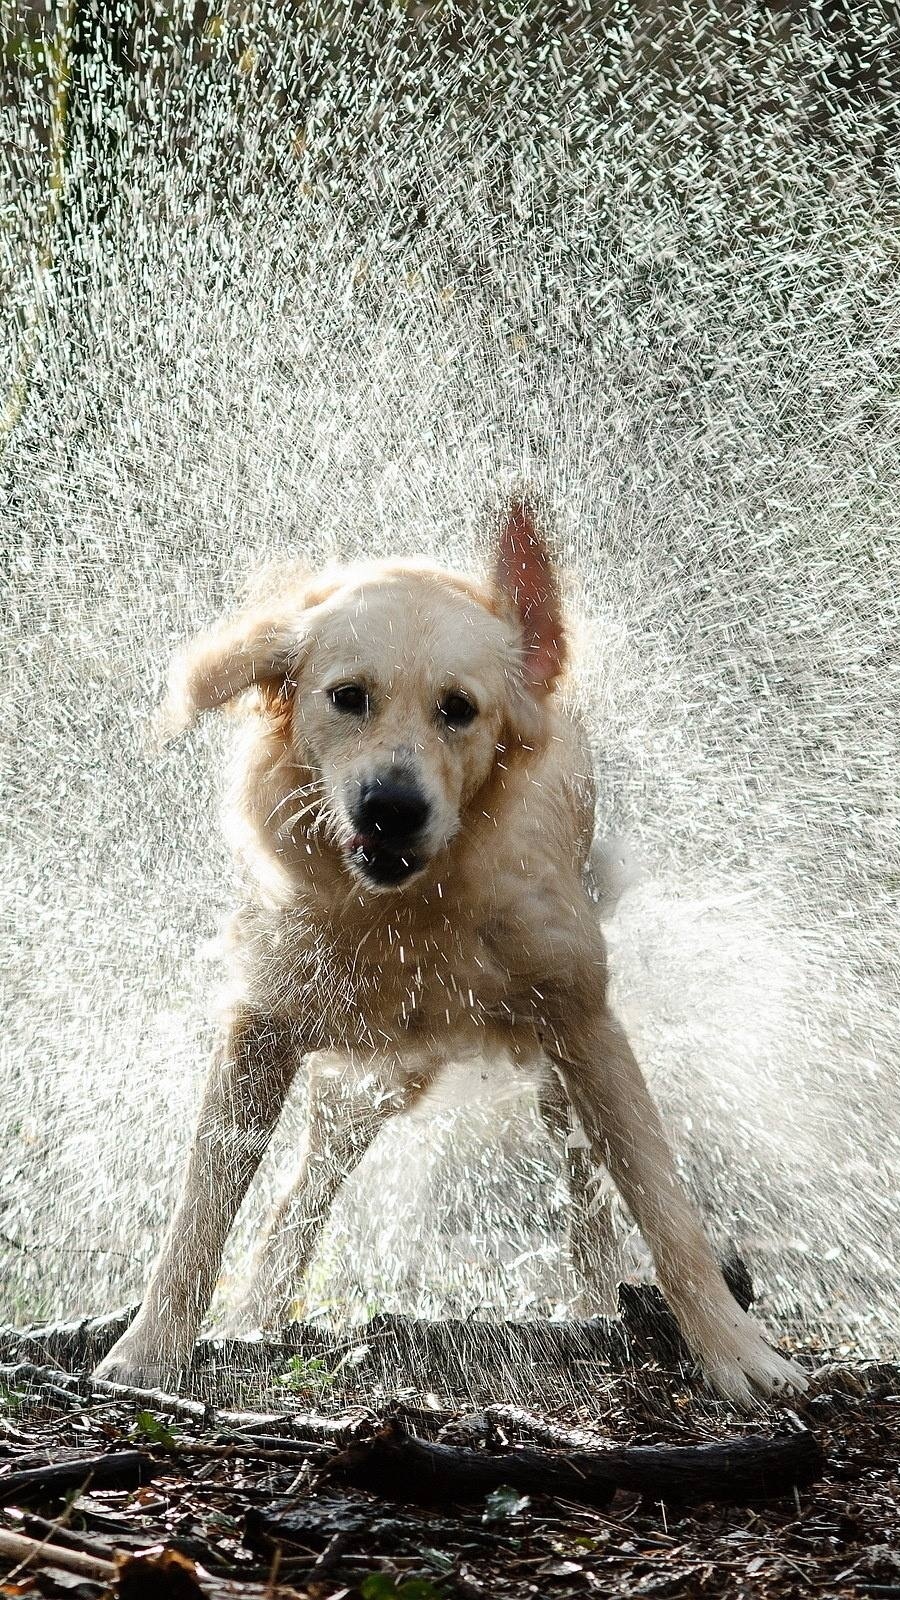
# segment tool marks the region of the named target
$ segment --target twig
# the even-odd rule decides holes
[[[330,1538],[325,1548],[317,1557],[314,1563],[313,1570],[317,1578],[324,1578],[344,1555],[353,1541],[353,1532],[346,1530],[337,1530]]]
[[[4,1244],[22,1254],[28,1254],[32,1253],[30,1247],[13,1238],[0,1229],[0,1243]]]
[[[205,1403],[191,1400],[160,1390],[145,1390],[104,1380],[89,1378],[88,1382],[93,1393],[105,1395],[118,1402],[133,1404],[143,1409],[162,1411],[182,1419],[195,1422],[206,1427],[214,1415],[213,1409]]]

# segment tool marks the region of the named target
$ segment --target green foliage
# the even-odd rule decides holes
[[[501,1486],[486,1497],[485,1508],[482,1519],[486,1523],[509,1521],[520,1517],[531,1506],[528,1495],[520,1496],[516,1490],[509,1486]]]
[[[440,1592],[428,1579],[414,1578],[397,1583],[386,1573],[375,1573],[366,1578],[361,1587],[360,1592],[364,1600],[442,1600]]]
[[[10,1415],[18,1415],[22,1409],[25,1402],[25,1396],[21,1395],[4,1384],[0,1384],[0,1410]]]
[[[152,1443],[158,1444],[168,1449],[175,1449],[176,1441],[172,1433],[163,1422],[148,1411],[142,1411],[137,1414],[133,1431],[133,1437],[145,1439]]]
[[[319,1394],[331,1387],[335,1380],[335,1375],[321,1358],[304,1358],[298,1355],[292,1357],[287,1371],[279,1375],[274,1381],[277,1386],[286,1389],[295,1394]]]
[[[445,1574],[449,1573],[454,1569],[455,1563],[452,1557],[441,1551],[431,1547],[422,1547],[421,1554],[423,1560],[438,1573]]]

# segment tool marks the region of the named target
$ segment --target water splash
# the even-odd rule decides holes
[[[617,1000],[666,1110],[686,1171],[716,1230],[744,1248],[775,1312],[871,1349],[896,1343],[900,1138],[895,1060],[900,1037],[897,597],[900,589],[896,106],[874,7],[849,55],[822,11],[788,24],[726,4],[643,33],[628,7],[606,16],[437,5],[290,9],[152,13],[134,0],[103,30],[81,6],[46,24],[52,48],[6,31],[12,74],[4,114],[24,135],[3,157],[2,308],[11,372],[26,374],[6,443],[3,895],[6,993],[0,1108],[0,1314],[20,1318],[106,1307],[138,1293],[170,1202],[203,1069],[213,971],[201,952],[232,889],[215,810],[225,731],[212,725],[157,763],[142,735],[172,646],[231,600],[249,570],[269,557],[425,551],[460,566],[485,560],[482,511],[512,479],[531,478],[552,501],[581,652],[575,691],[589,712],[600,778],[600,830],[626,840],[643,867],[610,923]],[[572,1286],[560,1248],[561,1173],[523,1089],[494,1082],[482,1110],[453,1107],[391,1126],[341,1199],[311,1277],[309,1305],[519,1313],[566,1303]],[[224,1289],[291,1154],[290,1117],[237,1230]],[[48,173],[65,170],[62,205],[48,205]]]

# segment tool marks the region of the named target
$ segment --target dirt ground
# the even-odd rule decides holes
[[[547,1402],[524,1409],[497,1402],[453,1404],[429,1394],[396,1399],[356,1383],[355,1405],[348,1405],[351,1383],[309,1402],[320,1375],[315,1358],[294,1356],[269,1391],[267,1413],[214,1411],[206,1399],[171,1402],[103,1394],[83,1379],[34,1364],[36,1347],[11,1351],[0,1343],[0,1552],[0,1593],[133,1600],[300,1596],[315,1600],[417,1600],[600,1595],[681,1596],[900,1596],[900,1368],[889,1363],[821,1364],[804,1401],[748,1419],[709,1399],[684,1368],[651,1362],[598,1373],[595,1404]],[[371,1438],[390,1413],[406,1433],[492,1458],[499,1451],[543,1450],[542,1462],[634,1444],[672,1446],[812,1431],[823,1453],[815,1481],[766,1498],[654,1497],[620,1487],[606,1503],[583,1504],[582,1492],[555,1494],[504,1486],[459,1500],[439,1496],[426,1506],[384,1495],[349,1482],[340,1465],[349,1440]],[[729,1496],[723,1479],[710,1492]],[[18,1546],[10,1534],[38,1543]]]

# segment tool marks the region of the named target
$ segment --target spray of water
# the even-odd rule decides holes
[[[427,552],[457,566],[485,561],[482,512],[512,480],[530,479],[552,506],[578,642],[577,694],[593,731],[600,786],[598,828],[630,862],[610,932],[616,1000],[667,1115],[685,1172],[717,1234],[742,1248],[775,1315],[859,1348],[883,1349],[897,1340],[896,1258],[900,1241],[898,1049],[900,442],[895,95],[879,16],[857,19],[864,48],[839,47],[823,9],[789,21],[725,0],[698,13],[655,7],[653,28],[628,6],[557,17],[556,8],[291,6],[168,12],[124,0],[108,28],[80,3],[7,28],[7,124],[19,137],[0,149],[4,418],[4,985],[0,1122],[0,1314],[20,1320],[107,1307],[138,1295],[175,1187],[207,1050],[216,967],[206,945],[233,890],[215,807],[227,730],[211,725],[159,760],[143,735],[172,646],[232,602],[246,574],[270,557]],[[389,1128],[340,1199],[306,1287],[306,1307],[521,1315],[567,1305],[573,1288],[561,1244],[562,1175],[526,1093],[493,1068],[465,1069],[434,1104]],[[293,1108],[241,1219],[221,1290],[226,1301],[267,1198],[289,1172],[301,1105]]]

